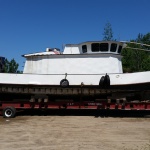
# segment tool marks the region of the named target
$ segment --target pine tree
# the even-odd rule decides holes
[[[10,61],[9,62],[6,58],[5,60],[5,66],[4,70],[6,70],[3,72],[10,73],[17,73],[18,69],[17,71],[19,64],[13,59]]]
[[[104,31],[103,36],[104,34],[103,40],[108,41],[114,40],[113,39],[113,33],[111,25],[109,22],[107,22],[104,28]]]

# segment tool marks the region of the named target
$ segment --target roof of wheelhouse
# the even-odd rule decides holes
[[[77,44],[67,44],[64,46],[64,50],[62,54],[59,49],[55,48],[46,48],[46,52],[41,52],[29,54],[21,55],[24,57],[38,56],[47,55],[65,54],[92,54],[97,53],[101,54],[100,53],[104,54],[105,53],[120,54],[122,49],[124,46],[124,42],[112,41],[86,41],[88,42],[84,42]]]
[[[68,44],[64,44],[67,45],[80,45],[86,44],[90,43],[88,44],[93,43],[117,43],[124,44],[126,42],[122,41],[107,41],[104,40],[100,41],[87,41],[76,44],[70,44],[72,43]]]
[[[112,41],[86,41],[88,42],[84,42],[77,44],[66,44],[64,50],[63,54],[90,54],[99,53],[99,54],[103,53],[120,54],[123,47],[124,49],[125,45],[124,42]]]

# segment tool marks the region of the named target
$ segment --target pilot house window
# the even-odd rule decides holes
[[[101,51],[104,52],[108,51],[108,43],[93,43],[92,42],[91,47],[92,52],[97,52]]]
[[[100,51],[104,52],[107,51],[108,51],[108,43],[101,43],[100,46]]]
[[[122,47],[123,46],[119,46],[118,51],[118,53],[121,53]]]
[[[112,52],[116,52],[117,46],[117,44],[113,43],[111,45],[110,51]]]
[[[87,45],[82,45],[82,52],[85,53],[87,52]]]
[[[93,43],[92,42],[91,47],[92,52],[99,52],[100,47],[99,49],[99,43]]]

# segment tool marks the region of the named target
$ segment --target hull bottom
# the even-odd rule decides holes
[[[39,98],[43,99],[47,99],[51,101],[54,101],[58,99],[61,100],[67,99],[68,100],[72,99],[73,101],[77,101],[81,98],[86,101],[87,99],[93,101],[97,100],[98,99],[106,100],[113,99],[123,99],[131,101],[132,100],[150,100],[150,83],[142,83],[138,84],[120,85],[114,85],[106,88],[102,88],[99,86],[83,86],[85,85],[77,86],[70,86],[63,88],[59,85],[60,86],[44,85],[27,85],[7,84],[1,84],[0,87],[0,101],[5,100],[9,101],[10,99],[13,100],[31,100],[34,96],[34,99],[39,99]]]

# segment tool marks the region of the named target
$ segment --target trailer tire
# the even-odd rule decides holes
[[[4,108],[2,113],[4,118],[14,118],[16,114],[16,109],[14,107],[10,106],[8,107],[6,107]]]
[[[66,87],[70,86],[69,85],[69,81],[66,79],[62,79],[60,82],[60,86],[65,88]]]

